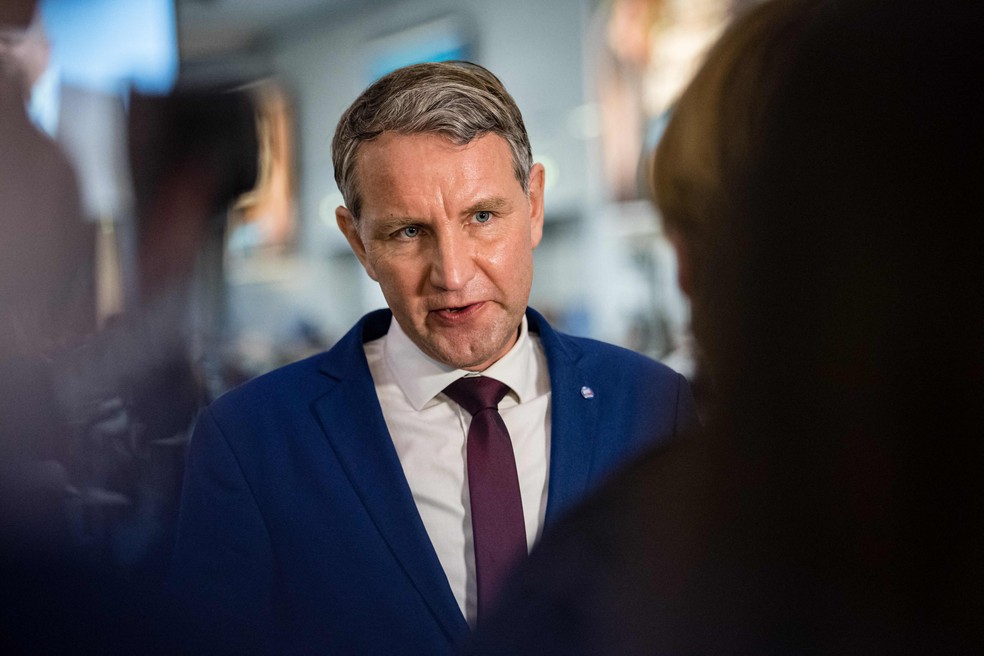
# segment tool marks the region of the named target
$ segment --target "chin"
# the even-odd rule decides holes
[[[489,359],[467,355],[441,353],[431,356],[449,366],[459,369],[469,369],[477,367],[481,365]]]
[[[445,334],[430,335],[431,339],[414,340],[420,349],[432,358],[449,366],[460,369],[481,370],[492,364],[505,354],[511,344],[510,337],[515,333],[509,332],[503,335],[493,327],[476,332],[472,331],[452,336]],[[489,346],[493,341],[495,346]]]
[[[421,349],[429,356],[435,360],[449,366],[460,369],[465,369],[479,365],[486,361],[491,356],[487,356],[481,353],[474,353],[469,350],[439,345],[427,344]]]

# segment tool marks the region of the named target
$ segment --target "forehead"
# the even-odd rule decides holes
[[[406,211],[399,205],[433,201],[439,198],[446,202],[465,201],[477,195],[522,194],[522,186],[515,176],[511,150],[505,139],[495,134],[486,134],[460,146],[440,135],[384,133],[375,140],[362,145],[358,157],[356,169],[363,201],[363,210]]]

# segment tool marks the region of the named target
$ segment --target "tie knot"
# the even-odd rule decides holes
[[[472,376],[461,378],[455,381],[443,390],[445,394],[457,403],[473,416],[483,409],[496,409],[499,403],[509,391],[509,387],[503,383],[495,379],[483,376]]]

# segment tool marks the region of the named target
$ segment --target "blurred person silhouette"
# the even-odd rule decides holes
[[[196,317],[211,309],[195,307],[194,284],[222,285],[222,280],[199,281],[201,270],[221,271],[222,246],[227,210],[237,197],[253,187],[257,174],[258,147],[252,99],[243,89],[181,89],[164,96],[132,95],[129,134],[139,240],[139,303],[85,344],[60,358],[65,367],[58,384],[59,395],[84,427],[75,458],[79,484],[87,493],[76,514],[77,536],[91,551],[127,570],[130,575],[160,580],[170,556],[186,446],[194,419],[210,398],[200,347],[196,342]]]
[[[518,108],[499,80],[486,69],[465,61],[400,68],[372,83],[340,118],[333,143],[334,173],[347,205],[336,210],[337,223],[369,276],[379,282],[389,309],[371,312],[328,351],[260,377],[226,394],[202,413],[191,440],[170,588],[221,651],[245,653],[448,653],[491,608],[502,572],[525,554],[541,529],[616,465],[653,440],[669,440],[696,419],[688,386],[682,376],[634,352],[556,332],[528,305],[534,251],[542,236],[544,169],[532,161],[528,137]],[[457,393],[470,384],[499,394],[473,402]]]
[[[71,298],[71,321],[53,321],[35,311],[34,324],[17,330],[19,337],[37,341],[52,337],[51,331],[62,331],[60,342],[71,333],[76,337],[91,333],[95,328],[94,300],[82,296],[92,292],[94,244],[92,227],[83,224],[76,177],[65,157],[39,133],[44,122],[38,121],[33,125],[26,112],[33,88],[47,65],[47,45],[39,26],[39,15],[34,2],[9,2],[0,21],[0,75],[3,79],[4,143],[5,191],[9,200],[5,206],[5,250],[3,283],[7,294],[13,293],[14,287],[29,281],[36,291],[27,291],[15,301],[7,301],[20,308],[25,303],[45,304],[60,303],[59,311],[63,311]],[[51,176],[52,195],[43,194],[45,176]],[[27,216],[43,217],[46,224],[32,225]],[[40,174],[33,181],[26,171]],[[26,210],[33,201],[42,206]],[[6,335],[15,336],[8,325]]]
[[[501,611],[477,633],[468,654],[846,653],[978,653],[982,646],[982,449],[984,394],[984,321],[980,183],[984,170],[984,48],[984,11],[978,1],[904,2],[885,0],[771,0],[748,10],[726,32],[680,99],[656,154],[654,178],[658,204],[681,255],[681,283],[692,299],[696,336],[705,352],[714,408],[703,433],[648,452],[548,532],[504,594]]]
[[[74,428],[57,392],[60,354],[77,347],[95,331],[93,309],[85,281],[91,275],[92,252],[78,246],[87,240],[75,175],[64,153],[28,119],[18,70],[5,65],[0,72],[0,251],[0,576],[4,582],[0,594],[0,649],[5,653],[119,653],[140,647],[141,652],[156,653],[142,618],[149,605],[135,604],[129,588],[104,569],[94,566],[77,551],[66,509],[79,495],[71,479]],[[34,13],[34,2],[6,2],[0,5],[0,47],[7,48],[9,35],[25,31]]]
[[[46,30],[42,2],[38,2],[28,25],[7,26],[0,30],[0,64],[19,81],[28,115],[36,126],[54,140],[66,154],[74,168],[81,199],[80,221],[86,222],[84,228],[77,229],[77,249],[89,252],[94,260],[93,272],[79,281],[85,283],[93,313],[102,322],[108,316],[121,311],[124,290],[133,299],[132,282],[135,272],[132,206],[125,138],[126,118],[122,96],[87,88],[66,79],[56,58]]]
[[[31,123],[25,111],[18,70],[4,65],[0,74],[0,130],[3,146],[0,158],[0,329],[0,448],[3,454],[2,495],[5,535],[18,535],[20,526],[26,533],[14,541],[30,542],[28,535],[61,544],[67,537],[66,526],[54,518],[67,492],[64,464],[68,456],[65,419],[56,406],[50,358],[53,354],[76,345],[96,328],[85,281],[92,273],[92,252],[79,246],[86,243],[88,231],[81,220],[81,209],[74,173],[64,154]],[[33,12],[33,2],[7,3],[0,17],[0,41],[6,49],[9,35],[23,31]]]
[[[78,217],[79,201],[71,169],[63,155],[29,123],[21,101],[11,102],[5,77],[2,130],[5,136],[0,187],[4,224],[3,322],[8,332],[0,365],[3,408],[0,558],[5,583],[0,621],[0,645],[14,653],[168,653],[195,648],[173,627],[171,609],[156,596],[172,544],[184,454],[193,418],[208,399],[190,343],[187,319],[194,266],[234,198],[254,185],[257,155],[254,115],[248,93],[210,90],[178,91],[164,98],[132,98],[134,163],[143,238],[142,258],[146,275],[140,306],[95,334],[77,335],[65,298],[72,260],[54,248],[71,232],[49,224],[67,214]]]

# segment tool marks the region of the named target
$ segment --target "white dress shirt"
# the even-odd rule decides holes
[[[476,374],[437,362],[418,349],[394,319],[387,335],[363,345],[384,417],[420,515],[463,614],[473,624],[477,616],[477,592],[466,460],[466,438],[472,416],[441,392],[448,384],[464,376]],[[498,406],[512,440],[521,492],[528,546],[532,546],[541,531],[546,506],[550,440],[550,384],[546,359],[538,336],[529,333],[525,315],[517,342],[505,356],[481,373],[510,386],[510,391]]]

